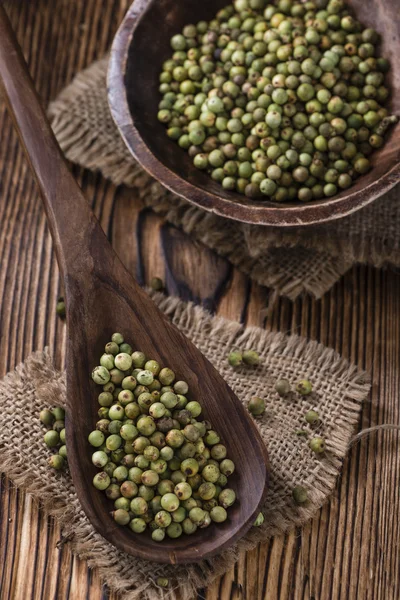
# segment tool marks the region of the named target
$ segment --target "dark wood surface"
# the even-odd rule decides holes
[[[292,303],[281,298],[267,322],[263,314],[270,292],[254,284],[221,259],[167,225],[151,212],[145,211],[130,190],[116,189],[97,175],[74,169],[87,197],[119,256],[129,270],[140,274],[147,283],[154,275],[167,279],[169,291],[180,291],[214,308],[219,315],[276,330],[299,333],[330,346],[372,373],[373,387],[370,402],[365,404],[360,424],[363,428],[383,422],[399,422],[400,304],[400,279],[398,274],[360,267],[352,270],[320,302],[305,298]],[[332,500],[303,529],[275,539],[240,557],[239,563],[198,597],[210,600],[397,600],[400,596],[400,573],[398,550],[400,542],[399,437],[393,432],[367,438],[352,448]],[[0,236],[0,374],[6,373],[33,351],[48,344],[54,349],[58,366],[64,363],[66,327],[55,315],[55,302],[61,291],[57,266],[42,206],[9,118],[0,103],[0,228],[5,235]],[[6,478],[0,480],[0,600],[117,599],[101,586],[98,575],[71,555],[69,544],[58,544],[61,536],[58,526],[42,514],[29,497],[16,490]],[[86,0],[59,0],[56,12],[51,0],[12,3],[10,14],[43,98],[51,98],[74,73],[105,51],[128,3],[121,0]]]
[[[154,119],[160,98],[158,78],[163,62],[172,55],[169,42],[173,34],[180,32],[185,24],[211,19],[219,9],[227,4],[226,0],[187,0],[180,2],[173,0],[136,0],[129,10],[113,44],[108,82],[110,103],[114,118],[128,146],[139,161],[153,176],[174,192],[193,203],[217,214],[248,223],[256,223],[284,227],[294,227],[300,224],[313,224],[336,219],[360,209],[390,189],[400,178],[400,122],[393,128],[384,147],[373,154],[372,159],[373,168],[368,174],[358,179],[352,187],[331,198],[305,203],[279,203],[251,200],[235,192],[226,191],[206,173],[195,168],[188,154],[175,143],[167,138],[165,126]],[[400,112],[400,64],[397,57],[400,47],[400,14],[398,2],[391,0],[370,0],[366,12],[364,0],[352,0],[351,5],[365,25],[374,27],[383,35],[382,54],[392,60],[392,72],[390,78],[392,89],[392,107],[394,111]],[[157,44],[148,42],[157,35]]]
[[[116,255],[71,173],[59,148],[38,98],[17,41],[4,8],[0,4],[0,81],[3,94],[42,197],[63,283],[66,308],[67,338],[67,400],[66,441],[68,449],[68,462],[75,488],[83,509],[100,534],[120,549],[134,556],[159,562],[181,563],[192,562],[215,555],[244,535],[252,525],[266,496],[268,475],[268,457],[266,448],[248,412],[210,362],[165,316],[149,298]],[[94,488],[92,480],[97,471],[92,462],[88,436],[98,418],[98,388],[89,375],[104,351],[104,347],[115,331],[119,331],[149,357],[170,368],[176,373],[177,380],[185,380],[189,385],[191,399],[201,403],[204,417],[217,428],[237,469],[229,482],[240,500],[229,510],[229,519],[222,524],[212,524],[198,535],[169,539],[160,544],[153,540],[149,532],[142,536],[135,535],[126,527],[116,527],[110,510],[112,505],[105,495]]]

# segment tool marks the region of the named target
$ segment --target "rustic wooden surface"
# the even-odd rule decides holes
[[[399,435],[387,432],[364,440],[352,449],[333,498],[303,530],[275,539],[242,556],[235,568],[198,596],[210,600],[398,600],[400,596],[400,493]],[[0,105],[0,372],[1,376],[31,353],[47,344],[54,349],[59,366],[64,359],[65,327],[55,316],[55,302],[60,291],[57,267],[42,207],[8,116]],[[166,278],[169,291],[200,302],[225,316],[257,325],[264,322],[260,313],[266,306],[269,291],[256,285],[213,254],[143,209],[130,191],[114,188],[99,176],[75,169],[76,175],[110,239],[126,266],[144,282],[156,275]],[[269,329],[295,332],[324,342],[372,373],[373,389],[370,402],[365,405],[361,422],[363,427],[385,422],[399,422],[400,280],[398,274],[359,267],[347,274],[320,302],[305,298],[293,303],[281,299],[264,327]],[[60,545],[60,529],[4,477],[0,489],[0,600],[34,599],[118,600],[103,587],[96,572],[89,571],[86,564],[72,557],[68,544]],[[42,97],[49,99],[79,70],[105,51],[130,0],[16,0],[8,5],[11,16]],[[25,446],[29,462],[29,439]]]

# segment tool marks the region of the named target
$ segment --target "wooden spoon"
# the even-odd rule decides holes
[[[0,5],[0,79],[5,98],[42,196],[64,283],[67,312],[67,432],[68,462],[76,490],[83,509],[97,531],[118,548],[135,556],[163,563],[182,563],[196,561],[219,552],[243,536],[253,523],[267,490],[268,460],[266,449],[251,419],[240,402],[215,369],[187,338],[169,322],[127,271],[114,252],[65,162],[36,93],[21,52],[4,9]],[[238,501],[229,511],[229,519],[221,525],[213,525],[192,535],[156,544],[148,534],[134,535],[128,528],[117,526],[110,515],[112,504],[103,493],[93,488],[92,481],[96,471],[91,462],[91,449],[86,438],[97,422],[97,397],[99,389],[91,380],[91,370],[98,362],[104,346],[114,331],[120,331],[130,343],[164,365],[170,366],[179,378],[188,381],[193,399],[197,399],[203,406],[205,417],[213,423],[228,448],[228,454],[237,465],[237,471],[230,481],[238,496]]]

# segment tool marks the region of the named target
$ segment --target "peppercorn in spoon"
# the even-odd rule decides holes
[[[38,98],[21,52],[4,9],[0,5],[0,80],[5,98],[42,196],[64,284],[67,316],[67,442],[69,466],[76,490],[84,511],[97,531],[118,548],[138,557],[164,563],[179,563],[192,562],[213,555],[239,539],[254,522],[267,490],[268,459],[266,449],[251,419],[240,402],[211,364],[180,331],[172,325],[135,281],[117,257],[83,195],[68,169]],[[179,378],[188,381],[192,399],[201,403],[204,415],[218,430],[237,469],[230,484],[239,500],[230,510],[228,520],[221,524],[214,524],[194,535],[165,541],[161,546],[146,535],[138,536],[125,528],[117,527],[111,515],[112,503],[91,484],[96,471],[92,463],[88,435],[97,419],[97,391],[90,372],[114,331],[120,331],[147,355],[172,368]]]

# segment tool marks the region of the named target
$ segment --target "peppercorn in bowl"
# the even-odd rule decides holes
[[[400,175],[400,127],[395,116],[400,110],[400,68],[396,59],[400,37],[400,16],[391,0],[371,1],[366,15],[361,1],[321,0],[302,2],[295,0],[247,0],[175,3],[140,0],[131,7],[115,39],[109,71],[109,100],[112,114],[129,149],[146,170],[172,191],[194,204],[223,216],[245,222],[279,226],[298,226],[336,219],[360,209],[394,186]]]

